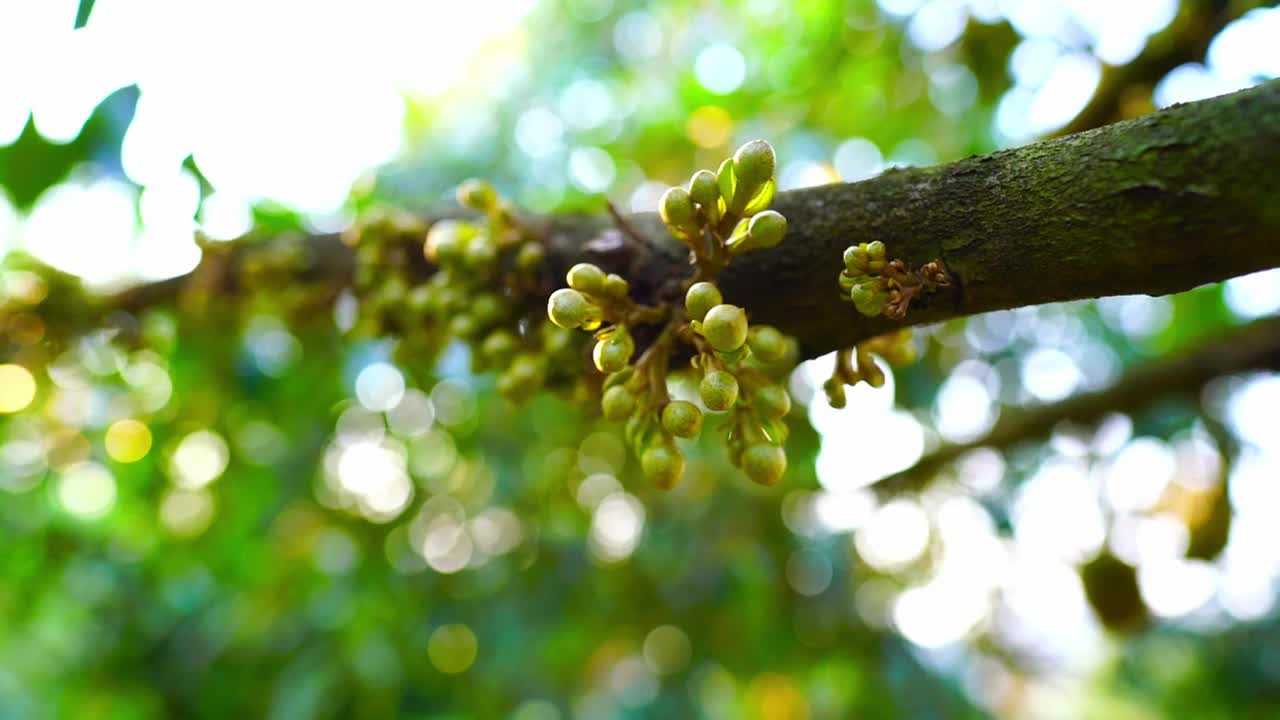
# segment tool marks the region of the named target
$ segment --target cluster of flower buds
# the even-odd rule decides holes
[[[732,462],[757,484],[774,485],[786,471],[785,444],[791,399],[783,383],[798,359],[798,345],[774,327],[750,324],[745,309],[725,302],[713,278],[740,253],[778,246],[786,232],[786,219],[768,208],[776,190],[774,148],[760,139],[745,144],[714,173],[705,169],[694,174],[687,187],[670,188],[661,198],[660,215],[673,235],[688,245],[695,274],[688,284],[683,308],[656,308],[637,305],[629,296],[626,280],[588,264],[577,264],[567,275],[568,288],[557,290],[548,301],[548,317],[558,326],[595,332],[594,365],[605,374],[600,405],[606,419],[625,422],[625,439],[639,458],[644,475],[661,488],[672,488],[684,475],[685,455],[677,441],[698,438],[707,417],[724,431]],[[697,391],[682,398],[672,398],[675,374],[669,371],[672,356],[686,351],[681,346],[691,347]],[[662,322],[654,342],[634,361],[633,324]]]
[[[695,259],[713,275],[733,256],[749,251],[774,247],[783,239],[787,226],[784,215],[768,209],[776,191],[775,171],[776,161],[773,147],[765,140],[754,140],[743,145],[714,172],[701,169],[691,177],[687,187],[672,187],[662,196],[659,208],[661,217],[673,236],[688,244]]]
[[[911,329],[903,328],[870,339],[853,347],[837,352],[835,367],[831,376],[822,386],[832,407],[843,408],[848,403],[844,388],[864,381],[873,387],[881,387],[885,381],[884,373],[874,360],[873,355],[881,356],[892,366],[906,365],[915,360],[916,352],[911,343]]]
[[[372,213],[348,238],[357,248],[357,288],[367,291],[360,306],[370,332],[401,331],[399,350],[416,359],[430,358],[451,337],[470,344],[473,368],[498,372],[497,390],[511,401],[522,401],[544,386],[556,368],[570,366],[557,360],[574,358],[580,345],[573,333],[544,322],[529,323],[523,309],[538,291],[538,276],[545,254],[543,247],[517,219],[511,207],[486,181],[468,180],[455,191],[460,205],[479,214],[479,219],[440,219],[427,228],[415,215]],[[420,239],[421,254],[436,270],[426,281],[411,285],[408,269],[414,264],[406,253],[412,246],[400,241],[409,233]]]
[[[914,272],[901,260],[887,260],[885,246],[880,240],[848,247],[843,254],[844,269],[838,279],[842,298],[853,303],[858,312],[871,318],[882,314],[895,319],[903,319],[912,300],[923,293],[932,293],[951,284],[951,278],[939,261],[930,261]]]
[[[719,288],[705,280],[691,286],[686,295],[686,312],[689,319],[688,332],[696,336],[693,343],[698,352],[692,365],[701,375],[698,385],[699,399],[708,410],[728,415],[726,440],[731,461],[757,483],[771,486],[780,480],[786,468],[786,455],[783,448],[788,432],[784,419],[791,409],[791,399],[784,383],[798,356],[797,344],[771,325],[750,325],[743,308],[723,302]]]
[[[628,365],[635,350],[635,343],[630,330],[630,324],[651,309],[638,306],[629,298],[630,284],[619,275],[605,272],[597,266],[589,263],[579,263],[571,268],[565,277],[569,287],[556,290],[547,301],[547,315],[556,326],[565,329],[580,329],[594,332],[595,343],[592,354],[594,363],[599,371],[605,373],[615,372]]]

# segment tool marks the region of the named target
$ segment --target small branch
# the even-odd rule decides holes
[[[1280,316],[1257,321],[1162,359],[1134,368],[1107,389],[1075,396],[1054,404],[1021,410],[1006,410],[993,428],[983,437],[971,442],[945,445],[925,456],[911,468],[875,484],[876,491],[885,496],[920,490],[930,483],[939,470],[965,453],[982,447],[1000,450],[1046,437],[1061,423],[1070,422],[1089,425],[1114,412],[1135,412],[1172,397],[1195,397],[1211,379],[1256,370],[1280,370]]]

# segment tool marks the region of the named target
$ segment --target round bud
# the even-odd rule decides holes
[[[703,404],[712,411],[725,411],[731,409],[736,402],[739,391],[739,385],[736,377],[727,371],[719,370],[713,370],[705,374],[699,386],[699,391]]]
[[[883,242],[877,240],[867,244],[866,251],[871,260],[884,260],[886,255],[886,247]]]
[[[695,216],[693,202],[688,191],[680,187],[672,187],[665,192],[661,199],[659,211],[664,222],[669,226],[675,228],[685,228],[695,225]]]
[[[847,403],[847,397],[844,388],[844,383],[839,379],[833,377],[824,382],[823,388],[831,407],[838,409],[844,408]]]
[[[488,235],[482,234],[472,239],[468,244],[464,253],[464,262],[471,270],[483,271],[493,266],[497,259],[498,251],[496,243]]]
[[[497,366],[503,366],[509,363],[517,349],[517,340],[512,333],[504,329],[498,329],[489,334],[481,344],[481,355],[489,362]]]
[[[637,402],[635,395],[622,385],[615,385],[604,392],[601,402],[602,413],[606,419],[613,421],[620,421],[629,417],[634,410]]]
[[[450,263],[461,258],[469,240],[476,234],[473,226],[456,220],[442,220],[433,224],[428,232],[424,246],[424,256],[433,262],[439,264]]]
[[[596,366],[601,372],[609,373],[618,371],[627,366],[635,349],[634,341],[629,333],[621,326],[598,342],[593,350],[593,359]]]
[[[655,444],[646,450],[641,457],[642,470],[646,478],[662,489],[670,489],[678,483],[684,473],[684,457],[676,447],[665,444]]]
[[[710,214],[719,207],[720,195],[716,175],[710,171],[705,169],[699,171],[692,176],[689,185],[689,193],[692,200]]]
[[[606,278],[605,272],[597,266],[589,263],[578,263],[571,268],[566,275],[566,279],[570,288],[593,295],[600,295],[604,289]]]
[[[526,353],[515,356],[507,372],[522,383],[529,383],[536,386],[541,384],[546,368],[545,361],[537,355]]]
[[[496,204],[497,198],[495,190],[488,182],[478,179],[469,179],[458,186],[456,193],[456,198],[459,204],[481,212],[486,212]]]
[[[709,309],[702,321],[702,334],[714,349],[721,352],[733,352],[742,347],[746,340],[749,328],[745,311],[740,307],[729,304],[721,304]]]
[[[516,258],[516,264],[519,269],[524,272],[529,273],[535,272],[541,265],[545,258],[545,251],[540,244],[534,241],[527,241],[521,245]]]
[[[473,315],[465,313],[461,313],[453,316],[449,322],[449,331],[452,335],[463,338],[468,338],[475,334],[479,329],[479,325],[476,319]]]
[[[847,270],[851,273],[856,273],[860,268],[864,266],[866,259],[865,253],[857,246],[848,246],[843,253],[843,261]]]
[[[786,354],[787,346],[786,337],[774,327],[766,325],[757,325],[750,328],[748,335],[747,342],[753,354],[762,362],[768,364],[778,361]]]
[[[618,300],[626,298],[629,292],[629,284],[622,276],[611,273],[605,277],[603,288],[603,294],[608,297]]]
[[[424,284],[413,287],[407,298],[407,303],[410,310],[415,313],[420,314],[428,312],[432,307],[435,301],[435,289],[428,285]]]
[[[739,184],[753,191],[773,178],[776,162],[774,149],[768,142],[762,139],[757,139],[743,145],[734,153],[734,171]]]
[[[786,389],[780,385],[765,385],[757,390],[753,397],[753,404],[760,414],[767,418],[774,419],[783,417],[789,413],[791,406],[790,396]]]
[[[693,438],[699,434],[702,423],[702,413],[694,404],[684,401],[672,401],[666,405],[661,414],[661,420],[664,429],[677,437],[686,438]]]
[[[748,242],[752,249],[772,248],[778,245],[782,240],[786,232],[787,224],[785,217],[776,211],[766,210],[752,217],[747,231],[750,237]]]
[[[770,486],[774,485],[782,478],[787,466],[787,460],[785,452],[781,447],[766,443],[757,443],[746,448],[741,457],[741,467],[751,480],[761,485]]]
[[[548,300],[547,312],[550,320],[556,325],[562,328],[571,329],[579,327],[591,317],[591,303],[583,294],[575,290],[567,288],[563,288],[554,292]]]
[[[703,281],[693,284],[686,293],[685,305],[688,316],[693,320],[702,321],[710,310],[714,307],[722,304],[723,300],[721,293],[713,283]]]
[[[475,319],[478,326],[487,328],[501,320],[506,313],[506,306],[504,302],[497,294],[490,292],[485,292],[477,295],[471,303],[470,313]]]

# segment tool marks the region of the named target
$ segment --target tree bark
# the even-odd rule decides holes
[[[848,346],[891,329],[1013,307],[1113,295],[1170,293],[1280,265],[1280,79],[1244,91],[1181,106],[1079,134],[930,168],[896,169],[862,182],[809,188],[778,194],[773,207],[789,218],[789,232],[780,247],[738,257],[719,278],[726,300],[746,307],[754,322],[769,323],[798,338],[806,359]],[[656,213],[631,214],[624,221],[644,243],[629,240],[604,213],[533,220],[548,233],[547,293],[562,284],[565,269],[586,259],[627,275],[639,300],[676,300],[680,283],[691,272],[683,246],[669,236]],[[890,255],[915,265],[939,259],[953,276],[953,287],[915,301],[903,321],[863,317],[841,299],[837,287],[843,249],[852,243],[883,240]],[[349,282],[354,256],[332,236],[312,239],[321,266],[309,275],[335,285]],[[157,293],[140,287],[117,299],[132,309],[167,295],[187,282],[179,278]]]

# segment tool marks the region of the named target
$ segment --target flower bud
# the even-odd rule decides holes
[[[757,390],[753,397],[753,405],[764,418],[774,419],[784,417],[789,413],[791,406],[790,396],[786,389],[780,385],[765,385]]]
[[[603,395],[601,402],[602,413],[606,419],[613,421],[621,421],[630,416],[636,407],[637,400],[634,394],[623,385],[616,385],[607,389]]]
[[[787,460],[785,452],[781,447],[767,443],[757,443],[746,447],[741,457],[741,467],[751,480],[759,484],[767,486],[775,485],[784,475],[787,465]]]
[[[641,464],[644,476],[661,489],[670,489],[678,483],[684,472],[684,458],[680,451],[672,445],[661,443],[653,445],[646,450],[641,457]]]
[[[716,306],[722,304],[723,300],[721,293],[713,283],[703,281],[693,284],[686,293],[685,304],[687,315],[693,320],[702,321],[710,310]]]
[[[692,176],[689,185],[689,193],[692,200],[699,206],[710,223],[718,222],[721,212],[721,198],[716,175],[708,170],[700,170]]]
[[[728,411],[736,402],[739,391],[739,385],[736,377],[727,371],[719,370],[713,370],[705,374],[699,385],[699,392],[702,402],[711,411]]]
[[[624,326],[619,326],[598,341],[593,350],[593,359],[596,366],[601,372],[608,373],[617,372],[628,365],[635,348],[634,340]]]
[[[757,139],[742,145],[735,153],[733,157],[735,175],[740,185],[752,188],[758,188],[773,178],[776,162],[774,149],[768,142],[762,139]]]
[[[479,234],[469,242],[464,252],[464,263],[470,269],[481,272],[486,271],[494,265],[497,259],[498,253],[497,245],[492,238],[485,234]]]
[[[785,355],[787,348],[786,337],[774,327],[766,325],[757,325],[751,327],[748,334],[747,342],[753,354],[762,362],[766,364],[776,362]]]
[[[457,203],[480,212],[487,212],[497,203],[497,196],[493,186],[484,180],[476,179],[469,179],[458,186],[456,193]]]
[[[660,214],[664,222],[672,229],[687,231],[690,227],[696,227],[695,210],[693,202],[688,191],[680,187],[672,187],[665,192],[660,201]]]
[[[480,350],[482,357],[492,365],[500,367],[509,364],[517,349],[517,339],[510,331],[503,329],[498,329],[489,334],[482,343]]]
[[[604,290],[606,275],[598,266],[588,263],[578,263],[571,268],[566,275],[566,279],[570,288],[592,295],[600,295]]]
[[[545,251],[541,245],[534,241],[527,241],[521,245],[516,258],[516,265],[522,271],[528,273],[533,273],[541,266],[545,258]]]
[[[765,210],[752,217],[748,230],[750,249],[763,249],[775,247],[780,243],[786,233],[787,223],[784,216],[774,210]]]
[[[729,304],[720,304],[710,309],[702,321],[702,334],[714,349],[721,352],[732,352],[738,350],[745,343],[749,328],[745,312],[739,307]]]
[[[432,225],[427,234],[424,246],[424,254],[427,259],[437,264],[447,264],[461,259],[464,251],[470,239],[477,234],[473,225],[455,220],[440,220]]]
[[[549,319],[556,325],[562,328],[569,329],[577,328],[584,324],[591,316],[592,304],[583,294],[575,290],[567,288],[563,288],[554,292],[548,300],[547,310]]]
[[[629,293],[629,284],[622,276],[611,273],[606,276],[603,286],[603,294],[607,297],[617,300],[621,300],[627,297]]]
[[[663,427],[666,431],[678,437],[685,438],[693,438],[699,434],[702,423],[702,413],[694,404],[684,401],[672,401],[666,405],[662,412],[661,419]]]

